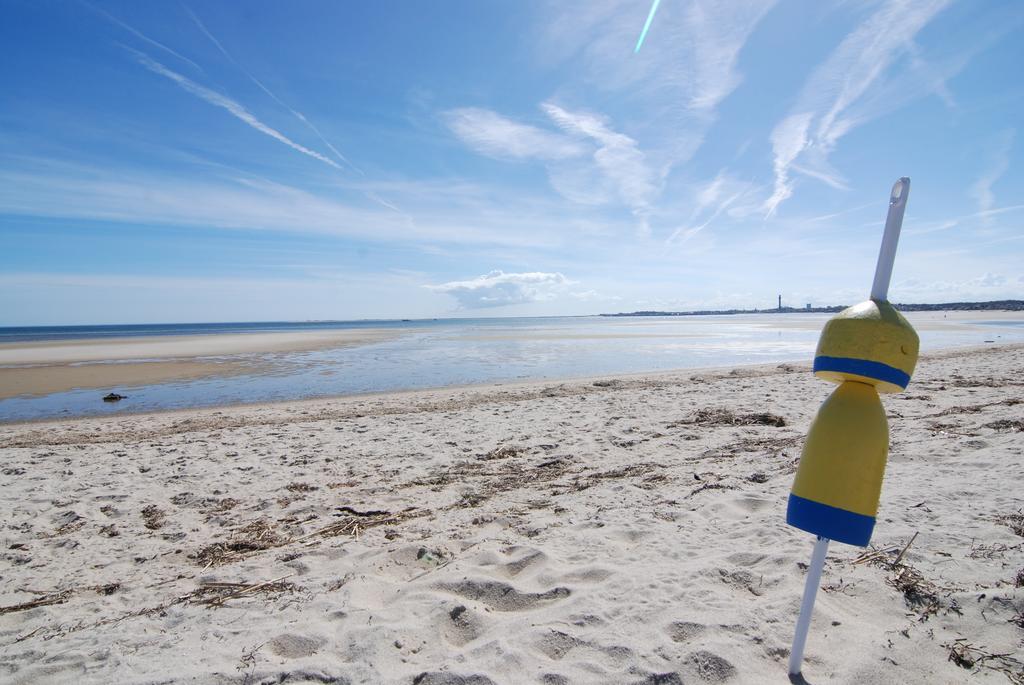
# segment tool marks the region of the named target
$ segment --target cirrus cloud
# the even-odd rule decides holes
[[[950,0],[887,0],[847,35],[824,62],[816,67],[806,82],[794,108],[772,129],[771,140],[774,156],[775,188],[763,207],[767,216],[774,215],[780,204],[793,195],[793,183],[790,172],[797,171],[839,189],[847,187],[841,175],[829,166],[828,157],[841,139],[855,128],[912,100],[937,91],[944,94],[944,78],[934,74],[922,79],[919,73],[927,68],[914,41],[919,33],[950,4]],[[948,67],[950,77],[967,62],[961,58]],[[915,68],[893,69],[907,57]]]
[[[547,160],[564,159],[581,155],[586,151],[585,147],[568,137],[509,119],[491,110],[472,107],[449,110],[444,116],[448,125],[457,136],[479,153],[501,159],[540,159]]]
[[[651,166],[635,139],[613,129],[607,117],[584,111],[571,111],[546,101],[540,108],[563,133],[553,132],[509,119],[494,111],[474,107],[451,110],[444,114],[449,127],[464,143],[477,152],[497,159],[516,160],[540,160],[545,162],[552,188],[565,198],[577,204],[602,205],[617,196],[638,220],[641,235],[649,232],[647,220],[653,202],[661,188],[662,178]]]

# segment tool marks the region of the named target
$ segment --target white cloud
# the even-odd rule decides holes
[[[1003,132],[998,138],[990,168],[971,186],[970,196],[976,200],[984,223],[991,223],[990,213],[993,209],[995,198],[992,188],[994,184],[1007,170],[1009,166],[1009,154],[1014,141],[1015,131],[1011,129]]]
[[[693,64],[691,107],[698,110],[712,110],[739,85],[741,78],[736,68],[736,62],[740,51],[754,28],[772,5],[773,1],[736,2],[735,3],[707,2],[691,2],[687,8],[684,21],[687,33],[692,38]]]
[[[900,302],[926,302],[977,301],[1009,299],[1020,299],[1019,287],[1015,286],[1012,278],[999,273],[986,272],[974,277],[957,280],[934,280],[914,278],[903,279],[893,285]],[[1024,276],[1017,279],[1017,282],[1024,282]]]
[[[773,194],[765,203],[766,214],[772,216],[780,203],[792,196],[792,187],[789,176],[789,167],[797,157],[808,145],[808,130],[813,113],[805,112],[788,116],[776,126],[771,135],[771,139],[774,155],[775,186]]]
[[[638,95],[670,99],[690,110],[707,112],[714,109],[742,80],[735,67],[739,53],[752,31],[776,0],[739,0],[731,2],[711,2],[700,0],[665,3],[660,7],[641,51],[634,55],[633,49],[649,7],[625,0],[600,2],[582,0],[554,4],[555,15],[547,19],[547,53],[557,59],[581,59],[591,85],[607,90],[626,90],[631,97]]]
[[[514,121],[490,110],[470,107],[451,110],[445,113],[445,118],[452,131],[468,145],[479,153],[501,159],[524,159],[557,160],[580,156],[586,152],[586,147],[566,136]]]
[[[695,206],[687,224],[677,227],[665,242],[667,246],[677,242],[687,242],[709,226],[714,221],[724,213],[731,217],[737,216],[745,216],[748,211],[740,202],[756,190],[757,186],[735,179],[723,168],[713,180],[698,187],[694,200]]]
[[[657,176],[647,164],[645,156],[640,150],[635,140],[624,134],[612,130],[604,118],[593,114],[581,112],[571,112],[551,103],[544,103],[542,108],[560,128],[571,134],[588,138],[599,146],[593,155],[595,165],[614,188],[619,196],[640,220],[642,231],[647,232],[647,215],[650,209],[650,204],[659,190]]]
[[[731,1],[677,0],[661,4],[640,53],[632,53],[650,5],[628,0],[583,0],[549,4],[550,14],[546,18],[540,57],[545,63],[570,62],[573,73],[583,73],[583,84],[564,84],[559,96],[587,102],[610,96],[636,113],[630,133],[649,149],[656,150],[666,166],[688,160],[699,147],[709,126],[714,121],[716,108],[743,80],[737,68],[739,54],[756,27],[776,0],[735,0]]]
[[[985,288],[1003,286],[1007,280],[1003,275],[990,273],[988,272],[970,282],[973,286]]]
[[[921,235],[945,231],[965,225],[976,225],[979,219],[982,224],[991,225],[996,217],[1006,214],[1019,212],[1024,209],[1024,205],[1012,205],[1004,207],[990,208],[969,214],[926,222],[919,224],[915,221],[903,230],[904,235]]]
[[[565,62],[574,77],[557,88],[557,97],[540,105],[565,136],[509,119],[487,109],[467,108],[446,112],[447,123],[463,141],[482,154],[505,159],[536,159],[544,161],[553,190],[575,204],[597,206],[619,201],[636,217],[638,234],[648,235],[658,198],[674,166],[692,158],[715,119],[718,106],[743,81],[737,66],[741,49],[776,0],[735,0],[728,2],[689,0],[662,4],[639,55],[632,52],[649,6],[640,7],[634,2],[615,0],[594,1],[549,3],[539,51],[545,66]],[[601,112],[617,108],[629,111],[628,125],[614,125]],[[563,102],[599,103],[613,97],[608,106],[566,107]]]
[[[856,127],[916,97],[936,91],[947,95],[942,77],[920,78],[920,72],[927,67],[912,40],[948,4],[950,0],[888,0],[844,39],[825,61],[816,68],[805,84],[796,106],[774,129],[771,136],[774,155],[775,190],[763,206],[767,215],[773,214],[781,203],[792,195],[793,187],[789,172],[794,170],[819,179],[835,187],[843,187],[842,179],[828,164],[827,159],[840,139]],[[906,55],[913,67],[890,77],[886,73],[893,64]],[[965,60],[957,60],[955,64],[947,65],[951,71],[961,68]]]
[[[553,298],[566,287],[575,284],[560,273],[529,272],[519,273],[506,273],[496,270],[466,281],[455,281],[437,285],[424,286],[435,292],[451,295],[457,300],[462,308],[469,309],[483,308],[534,302]]]
[[[240,174],[231,178],[185,178],[140,172],[131,168],[91,167],[39,159],[19,169],[0,164],[0,213],[113,221],[136,224],[267,230],[347,236],[367,240],[412,243],[435,242],[462,245],[511,245],[535,248],[559,245],[573,220],[541,197],[526,195],[496,200],[483,195],[478,187],[459,182],[385,183],[356,182],[346,186],[340,183],[327,195]],[[414,219],[360,199],[379,190],[401,198],[416,215]]]
[[[534,159],[546,161],[552,187],[564,197],[575,203],[593,205],[606,204],[610,197],[617,196],[639,220],[641,232],[648,232],[647,219],[651,204],[659,190],[659,179],[634,139],[613,129],[604,117],[592,113],[570,111],[552,103],[542,103],[541,108],[565,134],[559,134],[511,120],[493,111],[477,108],[456,109],[445,113],[448,124],[458,137],[479,153],[502,159]]]

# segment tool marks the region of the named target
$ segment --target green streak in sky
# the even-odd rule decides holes
[[[660,0],[654,0],[648,16],[641,33],[635,48],[634,53],[638,53],[647,34],[660,3]]]

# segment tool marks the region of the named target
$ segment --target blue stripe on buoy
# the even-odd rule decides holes
[[[875,523],[875,518],[831,506],[790,494],[787,511],[787,524],[814,534],[851,545],[866,547],[870,539]]]
[[[819,356],[814,359],[813,372],[828,371],[854,374],[891,383],[905,389],[910,382],[910,375],[903,371],[880,362],[851,358],[823,356]]]

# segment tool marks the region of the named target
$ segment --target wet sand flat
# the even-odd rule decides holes
[[[0,399],[22,396],[37,396],[79,388],[108,388],[120,386],[131,386],[170,381],[178,381],[255,372],[270,365],[247,361],[213,361],[176,360],[170,361],[135,362],[108,364],[99,363],[76,365],[47,365],[0,368]]]
[[[403,333],[395,329],[342,330],[120,338],[101,338],[65,341],[0,343],[0,399],[24,395],[40,395],[80,388],[103,388],[256,372],[270,365],[260,355],[353,346],[383,341]]]
[[[815,379],[803,363],[767,366],[423,391],[215,409],[0,426],[0,555],[0,680],[11,683],[306,682],[500,685],[507,683],[782,683],[812,537],[784,525],[786,499],[808,424],[833,386]],[[1024,516],[1020,492],[1024,414],[1024,345],[926,354],[907,392],[884,397],[893,441],[872,549],[831,545],[805,659],[809,683],[1009,683],[1024,667]]]

